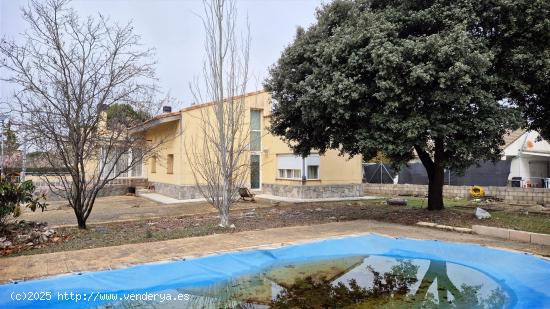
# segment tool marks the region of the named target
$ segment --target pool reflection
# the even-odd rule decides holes
[[[148,302],[116,303],[109,306],[113,308],[313,308],[485,308],[503,308],[509,299],[502,288],[492,279],[480,272],[463,266],[443,261],[416,259],[397,259],[381,256],[353,256],[335,259],[320,260],[297,264],[293,263],[275,265],[258,273],[246,275],[223,282],[208,286],[180,289],[164,292],[183,293],[189,296],[185,301],[160,303]]]

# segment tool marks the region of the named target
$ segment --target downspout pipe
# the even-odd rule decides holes
[[[307,180],[306,171],[306,157],[302,156],[302,184],[305,185]]]
[[[524,133],[525,135],[525,136],[524,140],[519,150],[518,151],[518,159],[519,163],[518,165],[519,171],[519,175],[522,179],[523,181],[523,176],[521,172],[522,170],[521,166],[522,164],[522,159],[521,161],[522,155],[522,153],[529,136],[529,131],[528,131]]]

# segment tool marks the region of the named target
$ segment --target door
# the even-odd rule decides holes
[[[260,155],[256,154],[252,154],[250,158],[250,185],[251,189],[260,189]]]

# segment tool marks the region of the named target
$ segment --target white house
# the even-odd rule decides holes
[[[541,138],[537,131],[528,131],[518,130],[505,137],[506,144],[503,150],[503,160],[511,159],[509,178],[511,186],[532,187],[541,187],[550,188],[550,143]]]

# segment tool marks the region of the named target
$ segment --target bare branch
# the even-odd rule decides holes
[[[48,0],[44,1],[33,1],[23,11],[23,17],[30,27],[24,34],[25,43],[20,45],[3,39],[0,45],[0,53],[4,59],[0,65],[10,74],[2,79],[19,86],[11,108],[18,113],[18,123],[21,133],[25,135],[33,147],[43,152],[46,160],[53,167],[63,167],[66,172],[54,168],[54,175],[43,179],[51,191],[67,199],[74,210],[80,227],[84,227],[98,193],[111,181],[126,173],[161,146],[146,142],[141,135],[130,133],[127,126],[119,125],[107,126],[106,111],[116,104],[125,104],[138,113],[149,113],[159,108],[153,99],[157,91],[155,72],[154,50],[143,48],[140,43],[140,37],[133,33],[132,24],[120,25],[112,23],[103,16],[80,18],[66,0]]]

